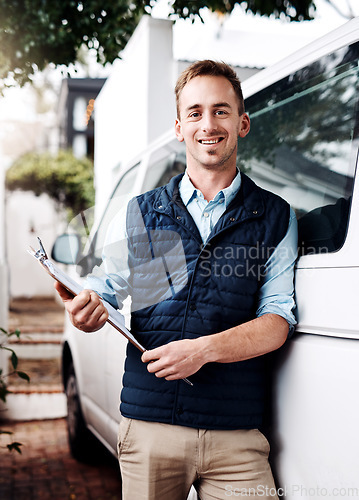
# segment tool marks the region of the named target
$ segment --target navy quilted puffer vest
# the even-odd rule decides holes
[[[131,331],[148,350],[172,341],[217,333],[255,318],[258,292],[263,278],[264,264],[286,233],[289,220],[289,205],[279,197],[258,187],[246,175],[242,174],[242,183],[239,192],[215,226],[207,242],[203,244],[196,225],[180,199],[178,185],[182,175],[172,179],[168,185],[144,194],[131,201],[128,209],[127,228],[129,239],[129,255],[134,292]],[[265,361],[263,356],[235,363],[208,363],[190,378],[194,385],[190,386],[183,381],[167,381],[150,374],[140,359],[141,353],[129,343],[127,353],[121,398],[121,412],[125,417],[209,429],[257,428],[261,426],[265,395]],[[184,249],[183,265],[173,267],[174,249]],[[151,261],[154,265],[152,275],[148,272]],[[162,286],[163,275],[168,286]],[[167,273],[163,273],[163,261],[165,265]]]

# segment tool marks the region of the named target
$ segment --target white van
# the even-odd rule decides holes
[[[359,17],[272,67],[257,74],[243,83],[246,108],[251,118],[251,133],[240,143],[239,165],[255,182],[285,198],[295,210],[299,223],[299,257],[296,269],[297,330],[276,356],[271,431],[274,470],[278,483],[278,494],[289,499],[346,498],[359,496],[358,452],[359,448],[357,384],[359,380],[359,319],[356,312],[359,302],[357,280],[359,273],[359,180],[355,179],[359,138]],[[63,378],[68,400],[68,423],[71,448],[76,458],[86,458],[91,449],[88,439],[89,430],[115,455],[119,415],[118,405],[126,343],[125,339],[109,326],[92,335],[79,332],[67,322],[63,346]],[[108,223],[116,212],[130,197],[165,183],[172,176],[184,170],[185,162],[184,150],[172,131],[122,169],[114,194],[77,267],[78,274],[85,275],[98,263]],[[54,257],[64,262],[71,262],[70,256],[59,256],[59,241],[54,246]]]

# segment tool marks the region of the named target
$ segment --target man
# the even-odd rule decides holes
[[[121,291],[120,283],[131,283],[132,289],[139,289],[139,296],[149,293],[145,275],[137,271],[143,261],[143,241],[135,239],[136,228],[142,224],[147,236],[156,231],[171,231],[180,236],[186,259],[188,281],[170,297],[142,308],[132,308],[131,330],[148,350],[142,355],[129,343],[121,399],[121,420],[119,442],[119,457],[123,481],[123,499],[184,500],[193,483],[202,500],[226,498],[231,495],[276,498],[274,483],[268,462],[269,444],[260,430],[263,415],[266,377],[264,355],[279,348],[285,341],[295,322],[293,315],[293,268],[296,255],[296,220],[287,203],[275,195],[259,188],[246,176],[237,170],[237,145],[250,131],[250,120],[245,112],[240,84],[233,70],[224,63],[201,61],[191,65],[179,78],[176,86],[177,114],[175,129],[178,140],[186,142],[187,166],[185,174],[172,179],[168,185],[140,196],[130,202],[127,211],[128,253],[128,270],[102,285],[94,286],[106,299]],[[73,299],[60,286],[56,285],[75,326],[84,331],[95,331],[103,325],[108,315],[96,292],[86,290]],[[188,377],[194,385],[190,386],[181,380]],[[136,212],[141,214],[141,224],[136,223]]]

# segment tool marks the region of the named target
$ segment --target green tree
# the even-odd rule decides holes
[[[17,190],[32,191],[38,196],[45,192],[62,207],[66,209],[68,213],[69,219],[89,208],[93,206],[95,201],[95,195],[93,181],[93,163],[87,158],[78,159],[69,151],[61,150],[55,157],[49,153],[29,153],[19,158],[8,170],[6,174],[6,188],[11,191]]]
[[[104,2],[100,0],[63,0],[59,3],[48,0],[0,0],[0,79],[4,79],[3,87],[15,82],[21,85],[30,80],[35,70],[42,70],[50,63],[57,65],[67,65],[76,62],[80,48],[85,46],[96,51],[98,61],[102,63],[113,62],[125,46],[143,14],[149,13],[159,0],[116,0],[112,2]],[[171,7],[171,16],[175,18],[192,18],[201,17],[200,10],[205,7],[221,13],[230,13],[237,3],[247,11],[266,16],[284,16],[291,21],[307,20],[312,18],[316,0],[174,0],[170,1]],[[348,10],[339,12],[348,17],[354,16],[347,1]]]

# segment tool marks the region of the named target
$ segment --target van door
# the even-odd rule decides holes
[[[118,399],[122,378],[123,364],[125,357],[125,339],[113,328],[107,323],[103,328],[97,332],[90,334],[83,334],[79,331],[76,337],[76,351],[81,359],[77,364],[80,371],[83,407],[87,423],[95,434],[111,444],[112,448],[116,450],[117,427],[115,432],[111,433],[112,429],[110,419],[116,419],[116,425],[119,420],[118,405]],[[79,263],[78,268],[82,275],[92,273],[102,263],[102,254],[106,240],[107,231],[111,222],[117,213],[126,206],[129,199],[134,194],[135,184],[141,163],[138,163],[124,173],[117,185],[102,217],[97,230],[89,246],[89,250]],[[112,391],[117,391],[117,397],[110,400],[107,394]],[[118,351],[116,340],[122,347]],[[112,371],[112,364],[115,364],[116,369]],[[117,361],[112,362],[115,356]]]

